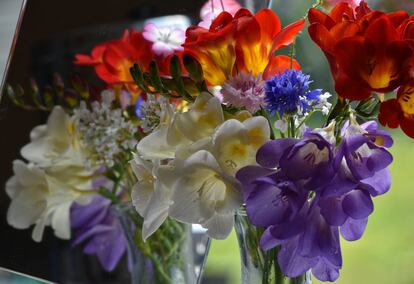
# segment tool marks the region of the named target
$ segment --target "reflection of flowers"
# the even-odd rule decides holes
[[[185,34],[184,30],[178,28],[162,27],[157,27],[154,23],[150,23],[145,25],[143,33],[143,37],[148,41],[152,42],[152,50],[156,55],[160,55],[167,56],[172,54],[176,51],[180,51],[183,50],[182,45],[185,39]]]
[[[87,55],[77,54],[75,64],[93,66],[97,75],[104,81],[109,84],[130,84],[132,88],[133,80],[129,70],[135,62],[146,68],[152,59],[151,44],[150,42],[144,39],[142,33],[133,31],[126,30],[122,38],[99,44],[92,50],[91,55]]]
[[[49,167],[59,165],[71,165],[82,166],[84,157],[75,129],[75,121],[68,116],[60,106],[56,106],[51,113],[49,117],[46,125],[41,125],[34,128],[30,133],[31,142],[22,148],[21,153],[24,158],[42,167]]]
[[[26,228],[36,223],[32,238],[40,242],[45,225],[51,225],[58,237],[66,239],[70,238],[69,209],[74,200],[83,203],[88,202],[88,192],[91,188],[91,180],[94,171],[86,169],[83,162],[85,154],[80,146],[79,138],[77,134],[76,124],[73,119],[69,117],[61,107],[57,106],[53,110],[48,119],[47,124],[35,127],[31,133],[31,142],[22,148],[21,155],[30,162],[30,165],[18,160],[14,162],[14,175],[7,184],[6,189],[12,200],[8,213],[8,222],[17,228]]]
[[[126,120],[122,113],[122,109],[112,109],[111,106],[114,98],[111,93],[105,93],[102,97],[102,102],[94,101],[91,105],[91,110],[87,107],[85,102],[81,102],[80,106],[74,110],[74,116],[77,122],[77,129],[79,137],[87,155],[84,159],[87,163],[87,167],[98,166],[105,166],[112,167],[115,163],[125,152],[132,148],[136,143],[135,135],[137,131],[137,127],[130,121]]]
[[[209,28],[212,22],[221,12],[225,11],[233,15],[235,15],[237,11],[241,8],[242,8],[240,4],[235,0],[208,0],[203,6],[200,11],[200,16],[202,20],[199,24],[200,27]]]
[[[14,176],[6,183],[6,191],[12,200],[7,215],[8,223],[14,227],[20,229],[25,229],[35,224],[32,236],[33,239],[38,242],[42,239],[44,228],[49,225],[53,228],[56,236],[63,239],[70,239],[70,225],[69,212],[71,204],[75,201],[85,203],[89,201],[87,191],[83,191],[68,183],[70,180],[61,180],[58,178],[60,174],[67,175],[68,168],[64,168],[59,171],[53,169],[53,174],[48,174],[43,170],[31,164],[26,164],[22,161],[16,160],[13,165]],[[76,172],[74,168],[70,168],[70,174],[74,176],[70,181],[76,181]]]
[[[323,0],[323,5],[327,7],[332,7],[341,2],[350,4],[353,8],[357,7],[360,4],[361,0]]]
[[[85,242],[84,252],[88,254],[96,254],[104,269],[108,271],[112,271],[118,263],[127,250],[127,241],[124,235],[120,222],[114,214],[111,207],[111,201],[96,194],[88,205],[82,205],[75,203],[72,205],[70,214],[71,225],[74,230],[74,237],[73,245],[78,245]]]

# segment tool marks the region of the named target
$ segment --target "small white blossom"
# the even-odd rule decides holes
[[[321,111],[324,115],[328,115],[331,107],[332,107],[332,104],[327,100],[332,96],[330,93],[326,92],[325,93],[320,95],[319,98],[319,103],[316,107],[316,108],[321,110]]]
[[[112,109],[111,106],[113,99],[112,93],[108,92],[102,94],[102,102],[93,102],[90,109],[87,107],[85,102],[81,102],[81,106],[73,111],[78,123],[78,132],[83,145],[88,153],[88,157],[86,161],[88,166],[104,165],[110,167],[114,165],[117,156],[128,150],[133,148],[137,142],[134,135],[137,131],[136,127],[132,122],[128,121],[123,117],[121,109]]]
[[[275,128],[279,130],[283,133],[285,133],[286,132],[288,127],[288,123],[287,121],[282,119],[283,120],[279,120],[275,121],[274,126]]]
[[[140,107],[141,117],[141,123],[140,125],[144,133],[150,133],[159,125],[163,106],[168,102],[162,97],[157,99],[154,95],[149,95],[146,101],[143,102]]]

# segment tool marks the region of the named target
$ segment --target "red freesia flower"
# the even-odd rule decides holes
[[[379,120],[382,124],[387,126],[391,128],[397,128],[399,125],[404,132],[408,137],[414,138],[414,80],[411,80],[410,82],[400,87],[397,94],[397,98],[392,99],[385,102],[381,104],[379,116]]]
[[[310,23],[309,32],[312,39],[324,52],[329,62],[335,82],[335,89],[340,97],[355,100],[362,100],[368,98],[373,91],[384,93],[395,89],[406,81],[409,77],[410,59],[414,53],[408,42],[402,36],[402,27],[406,22],[409,16],[404,11],[388,14],[378,11],[372,11],[363,0],[360,5],[354,11],[348,3],[341,3],[335,6],[329,14],[325,14],[315,9],[309,10],[309,19]]]
[[[233,17],[230,13],[222,12],[212,23],[209,29],[197,26],[190,27],[186,33],[187,38],[184,44],[184,53],[190,54],[198,60],[202,66],[205,78],[211,85],[221,85],[230,77],[241,71],[250,72],[256,76],[263,74],[264,79],[276,74],[280,71],[290,68],[291,64],[290,57],[279,55],[275,55],[276,50],[292,43],[295,37],[305,25],[305,21],[301,20],[282,29],[279,18],[275,13],[268,9],[264,9],[254,15],[245,9],[240,9]],[[298,63],[294,60],[293,67],[299,69]]]
[[[109,85],[120,84],[128,86],[133,86],[133,80],[129,70],[135,62],[143,66],[148,66],[153,56],[151,49],[151,43],[143,38],[142,33],[133,31],[126,30],[122,38],[106,42],[98,45],[92,50],[91,55],[87,55],[77,54],[75,64],[94,66],[97,76]]]

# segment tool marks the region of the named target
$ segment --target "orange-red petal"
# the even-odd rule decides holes
[[[273,42],[273,46],[271,52],[273,52],[280,48],[284,47],[291,44],[295,38],[298,33],[305,27],[306,21],[303,19],[286,26],[283,30],[282,28],[281,32],[274,38]]]
[[[298,62],[295,59],[291,60],[291,57],[283,55],[279,55],[272,58],[270,62],[268,64],[263,74],[263,79],[266,80],[275,75],[288,69],[293,69],[300,70],[300,66]]]

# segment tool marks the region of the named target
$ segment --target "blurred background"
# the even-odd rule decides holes
[[[185,15],[193,23],[197,23],[199,10],[204,0],[116,0],[61,1],[45,0],[39,1],[29,0],[18,39],[15,43],[15,53],[8,72],[7,82],[28,86],[30,78],[35,78],[41,87],[51,83],[53,73],[57,71],[65,77],[75,72],[83,75],[100,84],[91,70],[81,69],[72,65],[74,53],[87,53],[95,44],[106,40],[120,37],[125,28],[133,27],[140,29],[145,19],[169,15]],[[375,199],[375,211],[369,220],[368,227],[362,239],[354,243],[342,242],[344,263],[338,283],[351,284],[386,284],[391,283],[414,284],[414,185],[413,180],[414,142],[397,130],[392,132],[396,142],[391,150],[396,162],[391,166],[393,185],[389,193]],[[61,283],[88,283],[85,279],[98,270],[96,259],[85,257],[80,250],[70,249],[70,243],[56,239],[50,231],[39,245],[30,238],[31,231],[19,231],[9,227],[5,220],[9,200],[3,191],[3,185],[12,174],[11,161],[19,157],[19,149],[29,141],[29,131],[45,119],[42,115],[19,110],[11,106],[7,98],[2,98],[0,105],[1,154],[0,169],[0,266]],[[204,283],[239,284],[240,269],[237,239],[233,233],[226,241],[213,241],[207,264]],[[327,91],[333,91],[333,85],[327,63],[321,51],[312,43],[305,29],[298,41],[297,56],[304,72],[311,74],[316,86]],[[22,0],[0,0],[0,78],[5,67]],[[309,0],[274,0],[273,5],[285,26],[304,16],[313,2]],[[404,9],[414,13],[414,0],[371,0],[370,5],[389,11]],[[103,274],[98,283],[127,283],[124,266],[111,273]]]

